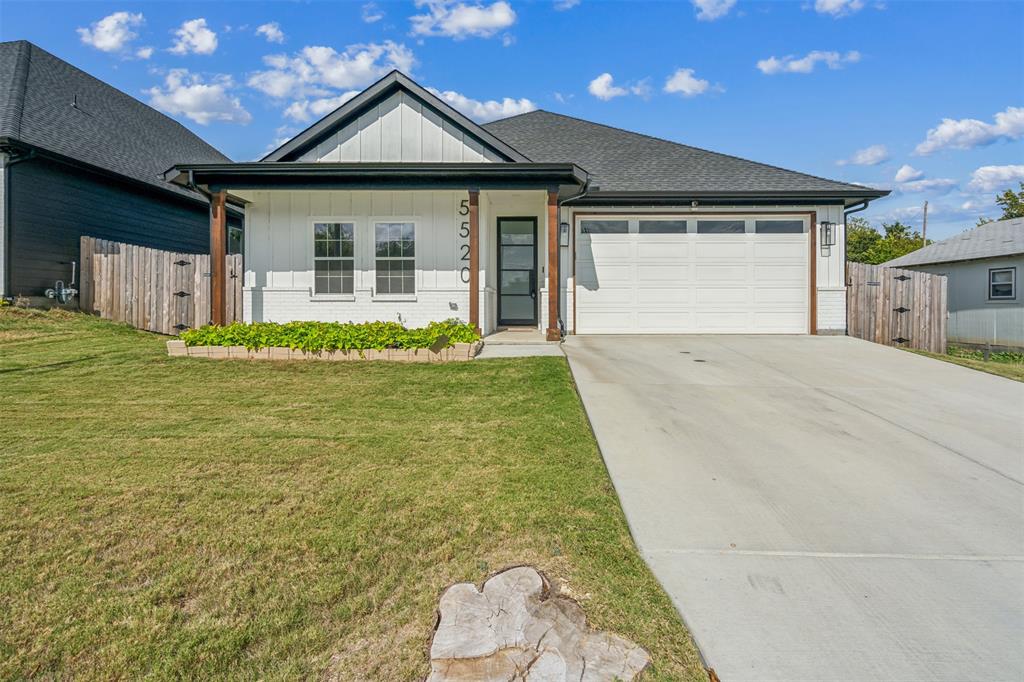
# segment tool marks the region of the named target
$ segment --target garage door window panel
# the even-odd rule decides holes
[[[629,231],[629,220],[582,220],[581,223],[581,234],[627,234]]]
[[[758,234],[802,234],[804,231],[804,221],[800,220],[757,220],[755,223],[755,232]]]
[[[683,220],[639,220],[639,234],[687,234],[687,221]]]
[[[745,234],[745,220],[697,220],[697,234]]]

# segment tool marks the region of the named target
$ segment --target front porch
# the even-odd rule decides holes
[[[278,177],[275,182],[238,178],[240,164],[230,165],[231,179],[211,170],[208,179],[193,171],[192,180],[207,179],[212,199],[211,240],[214,257],[224,247],[221,227],[226,201],[245,203],[243,309],[245,322],[308,320],[337,321],[398,321],[413,327],[454,317],[475,325],[485,337],[505,327],[531,327],[548,342],[560,339],[567,317],[564,296],[569,249],[559,246],[559,200],[578,191],[578,184],[549,184],[568,180],[563,169],[549,172],[546,183],[491,181],[491,187],[398,189],[399,182],[375,182],[373,188],[348,189],[351,183],[328,181],[333,165],[320,163],[307,171],[320,187]],[[213,269],[213,322],[220,323],[222,306],[215,293],[224,285],[226,272]],[[428,184],[452,185],[451,174],[466,164],[448,164],[443,177]],[[507,174],[522,170],[524,164],[510,164],[503,169]],[[483,164],[491,174],[498,164]]]

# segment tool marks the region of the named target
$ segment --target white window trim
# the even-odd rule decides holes
[[[1017,298],[1017,287],[1016,266],[1005,266],[1005,267],[988,268],[988,284],[987,301],[994,303],[1015,302]],[[992,296],[993,279],[992,278],[994,273],[1008,271],[1011,273],[1011,296]]]
[[[419,261],[420,245],[419,218],[415,216],[371,216],[369,219],[368,234],[370,266],[368,269],[370,273],[371,302],[416,302],[422,285],[420,280]],[[414,265],[414,291],[410,293],[382,294],[377,292],[376,281],[377,276],[376,261],[376,228],[379,223],[409,223],[413,225],[415,246],[414,255],[411,259]],[[403,256],[403,260],[411,260]]]
[[[307,234],[308,240],[309,266],[312,282],[309,288],[309,301],[322,301],[326,302],[345,301],[354,301],[357,282],[357,273],[359,238],[359,219],[353,216],[309,216],[308,221],[308,229]],[[353,225],[353,254],[351,258],[341,257],[316,257],[315,252],[315,227],[316,223],[349,223]],[[351,260],[353,264],[353,293],[316,293],[316,270],[315,265],[318,260]]]

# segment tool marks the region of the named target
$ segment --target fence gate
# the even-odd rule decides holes
[[[211,298],[210,255],[167,251],[88,237],[81,237],[81,270],[80,303],[82,309],[99,315],[104,318],[128,323],[138,328],[174,336],[184,329],[210,324],[211,319]],[[242,255],[226,255],[227,288],[226,297],[226,319],[228,323],[242,319]]]
[[[947,281],[945,276],[882,266],[857,263],[847,263],[847,330],[849,335],[881,344],[923,350],[940,354],[946,352],[947,314]]]

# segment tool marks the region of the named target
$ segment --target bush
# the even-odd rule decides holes
[[[474,342],[480,338],[472,326],[452,319],[442,322],[433,322],[422,328],[408,329],[396,322],[337,323],[325,322],[253,323],[235,323],[225,326],[211,325],[184,331],[180,336],[187,346],[243,346],[250,350],[272,347],[285,347],[310,352],[346,350],[418,349],[432,347],[442,335],[448,337],[448,345]]]

